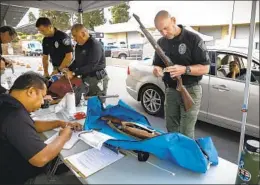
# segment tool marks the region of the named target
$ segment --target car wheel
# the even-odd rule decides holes
[[[121,59],[126,59],[127,56],[124,54],[120,54],[119,57]]]
[[[147,113],[151,115],[155,115],[162,116],[164,113],[164,93],[157,87],[153,85],[148,85],[144,87],[143,87],[140,95],[141,103],[144,109]]]

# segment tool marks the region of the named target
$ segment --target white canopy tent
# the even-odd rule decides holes
[[[1,26],[5,25],[9,25],[15,27],[21,20],[29,9],[30,8],[23,7],[19,7],[7,5],[4,5],[0,4],[1,24]]]
[[[1,1],[1,4],[5,5],[9,5],[21,7],[36,8],[37,8],[45,10],[53,10],[65,12],[74,13],[80,13],[81,19],[81,24],[82,22],[82,16],[81,16],[83,12],[87,12],[111,6],[113,6],[120,3],[122,1],[83,1],[79,0],[75,1],[47,1],[43,0],[39,1]]]
[[[46,1],[43,0],[39,1],[1,1],[1,4],[6,5],[14,5],[24,7],[31,7],[43,9],[62,11],[74,13],[76,12],[80,13],[90,11],[97,9],[115,5],[116,4],[120,3],[120,1],[80,1],[82,0],[74,1]],[[245,126],[247,119],[248,106],[249,90],[250,81],[251,73],[251,67],[253,48],[253,40],[255,32],[256,7],[257,1],[252,1],[252,5],[250,25],[249,38],[248,49],[247,68],[245,88],[244,95],[244,101],[242,107],[243,117],[242,119],[241,132],[239,149],[238,160],[238,165],[240,159],[242,150],[243,150],[245,131]],[[231,31],[231,29],[228,30]]]
[[[194,33],[195,33],[201,37],[201,38],[204,42],[213,41],[214,40],[213,36],[209,36],[201,33],[195,30],[191,27],[189,26],[185,26],[185,30],[186,29]]]
[[[40,0],[36,1],[1,1],[1,4],[12,5],[24,7],[33,8],[37,8],[45,10],[52,10],[68,12],[72,13],[79,12],[79,8],[83,12],[87,12],[98,9],[115,5],[120,3],[122,1],[83,1],[79,0],[75,1],[48,1],[44,0],[38,1]]]

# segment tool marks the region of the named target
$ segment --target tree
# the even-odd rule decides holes
[[[60,30],[66,31],[66,30],[70,29],[71,25],[70,24],[71,14],[67,13],[68,12],[52,11],[44,10],[40,10],[40,16],[47,17],[49,18],[54,26],[55,27]]]
[[[112,17],[112,21],[109,22],[112,24],[114,24],[126,22],[130,19],[129,13],[128,11],[130,7],[128,3],[124,2],[117,5],[113,6],[110,11],[111,11]]]
[[[104,9],[101,9],[97,10],[89,12],[83,13],[82,17],[83,19],[83,25],[87,28],[93,30],[94,30],[95,25],[96,26],[103,25],[106,21],[106,19],[104,17]],[[78,22],[81,22],[79,21],[80,17],[78,17]]]
[[[31,23],[33,22],[36,21],[36,19],[35,15],[31,12],[30,11],[28,15],[29,21]]]

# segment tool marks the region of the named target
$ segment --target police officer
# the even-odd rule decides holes
[[[37,176],[40,173],[45,171],[46,164],[47,164],[58,156],[64,145],[70,138],[72,133],[72,128],[79,131],[83,127],[78,123],[73,123],[60,120],[50,121],[32,120],[30,113],[40,108],[47,90],[46,85],[46,79],[42,76],[33,72],[27,72],[18,77],[11,88],[9,94],[4,94],[0,95],[0,148],[1,152],[0,163],[0,184],[24,184],[27,179]],[[47,131],[59,127],[63,128],[60,132],[59,137],[47,145],[40,137],[38,133]]]
[[[74,39],[77,43],[75,50],[75,60],[69,68],[69,72],[67,69],[67,77],[71,79],[74,76],[81,76],[84,82],[87,82],[89,85],[89,91],[88,96],[106,95],[107,91],[108,84],[109,78],[105,69],[106,67],[106,59],[104,53],[103,47],[99,41],[94,38],[89,34],[87,29],[81,24],[76,24],[72,26],[71,32]]]
[[[40,33],[44,35],[43,42],[42,40],[43,50],[43,57],[42,59],[44,71],[44,75],[45,77],[49,77],[48,67],[48,63],[49,57],[50,55],[51,62],[53,66],[53,70],[52,74],[55,74],[62,71],[62,70],[70,65],[73,57],[73,49],[71,41],[71,38],[65,33],[57,29],[52,25],[50,20],[48,18],[44,17],[40,17],[36,22],[36,26]]]
[[[4,44],[6,44],[12,42],[17,36],[17,34],[14,28],[10,26],[3,26],[1,27],[0,28],[0,75],[2,75],[3,74],[6,67],[11,67],[12,63],[12,61],[7,59],[3,57],[2,56],[2,49],[1,45]],[[2,87],[0,83],[0,94],[5,93],[8,91],[3,87]]]
[[[194,132],[198,114],[199,113],[202,95],[202,88],[199,82],[202,78],[203,75],[208,73],[210,61],[209,56],[203,41],[198,35],[185,29],[182,25],[176,25],[176,21],[174,17],[171,17],[167,11],[161,10],[163,11],[158,12],[154,20],[155,26],[163,37],[158,40],[158,43],[167,56],[170,58],[175,65],[165,68],[166,67],[158,55],[155,52],[153,64],[154,66],[153,74],[158,77],[161,76],[166,86],[165,101],[165,113],[166,125],[168,132],[179,132],[191,138],[194,138]],[[189,111],[185,112],[183,102],[180,94],[176,89],[177,82],[171,78],[182,75],[183,83],[193,99],[195,103]],[[162,72],[164,68],[165,73]]]

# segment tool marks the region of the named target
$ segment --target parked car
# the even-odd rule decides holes
[[[42,44],[38,41],[22,41],[22,51],[25,56],[37,56],[41,55],[43,51],[42,46]]]
[[[237,131],[240,131],[242,118],[242,114],[241,109],[243,104],[245,84],[245,79],[232,79],[225,76],[229,73],[229,63],[234,59],[239,60],[240,69],[247,69],[247,50],[232,48],[208,48],[211,59],[210,73],[203,76],[201,83],[203,90],[203,95],[198,119],[202,121],[206,122]],[[128,93],[136,100],[141,102],[142,106],[147,113],[153,115],[159,115],[163,113],[164,105],[164,97],[165,86],[161,78],[155,77],[152,72],[153,68],[152,63],[152,58],[141,61],[136,61],[129,64],[128,69],[128,73],[126,81],[126,88]],[[246,129],[246,133],[259,138],[259,84],[260,80],[259,61],[259,52],[253,54],[252,74],[251,76],[250,91]]]
[[[110,45],[106,45],[108,46],[104,46],[105,57],[111,57],[111,50],[120,48],[118,46]]]
[[[114,58],[126,59],[127,57],[142,58],[143,51],[142,47],[144,46],[141,44],[130,44],[129,48],[121,48],[115,49],[112,51],[111,52],[111,57]]]

